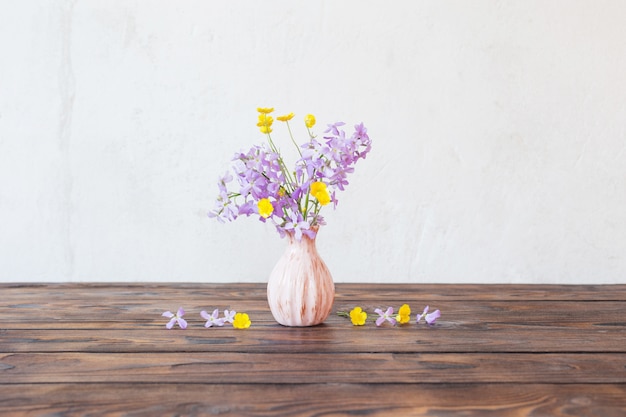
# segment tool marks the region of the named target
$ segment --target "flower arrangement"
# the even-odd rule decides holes
[[[354,132],[349,135],[343,130],[344,122],[329,124],[321,141],[310,131],[317,121],[313,115],[307,114],[304,121],[308,134],[308,141],[298,146],[293,136],[289,121],[294,117],[293,113],[276,117],[277,121],[285,122],[292,143],[296,146],[299,157],[293,170],[288,169],[283,156],[271,137],[274,119],[271,115],[273,108],[258,108],[258,128],[267,137],[267,143],[253,146],[246,152],[237,152],[232,159],[232,175],[230,171],[218,179],[219,194],[215,209],[209,212],[209,216],[221,222],[230,222],[241,216],[258,215],[260,221],[273,223],[282,238],[289,233],[299,240],[305,235],[314,238],[320,225],[326,224],[320,213],[321,208],[331,203],[336,207],[337,203],[336,193],[348,186],[347,175],[353,172],[357,161],[365,158],[371,147],[371,141],[362,123],[354,126]]]

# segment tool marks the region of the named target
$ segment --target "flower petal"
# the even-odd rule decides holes
[[[439,318],[441,314],[439,310],[437,310],[430,314],[427,314],[425,318],[426,322],[430,325],[434,324],[437,319],[438,318]]]

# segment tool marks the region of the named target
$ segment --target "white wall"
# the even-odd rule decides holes
[[[329,225],[320,232],[318,247],[338,282],[447,282],[626,283],[626,1],[318,1],[213,2],[82,0],[78,1],[3,1],[0,16],[0,281],[264,281],[286,244],[271,228],[250,217],[225,226],[205,217],[216,195],[216,178],[226,169],[233,152],[264,140],[256,128],[256,106],[275,106],[278,112],[315,113],[320,126],[337,120],[365,123],[375,144],[369,157],[358,166],[336,212],[325,211]]]

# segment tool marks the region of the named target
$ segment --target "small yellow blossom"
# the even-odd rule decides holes
[[[330,195],[327,190],[322,191],[324,192],[320,192],[315,196],[321,206],[324,206],[330,203],[331,200]]]
[[[310,128],[314,126],[316,122],[315,116],[311,114],[307,114],[305,117],[305,126],[306,124],[307,128]]]
[[[260,129],[261,133],[268,134],[272,132],[272,128],[268,126],[260,126]]]
[[[403,304],[400,308],[396,317],[397,322],[401,324],[409,323],[410,319],[411,310],[408,304]]]
[[[294,113],[292,112],[290,113],[285,115],[279,116],[277,116],[277,120],[285,122],[292,119],[294,117]]]
[[[248,314],[244,313],[236,313],[232,324],[234,328],[241,329],[245,329],[250,327],[251,323]]]
[[[273,123],[273,117],[263,113],[262,113],[258,115],[258,121],[257,126],[271,126]]]
[[[260,216],[267,218],[271,216],[274,210],[273,206],[269,199],[268,198],[264,198],[260,200],[259,200],[257,204],[259,211]]]
[[[311,183],[310,189],[310,193],[314,196],[321,191],[326,191],[327,187],[325,183],[320,181],[316,181],[316,182]]]
[[[356,326],[360,326],[364,325],[367,319],[367,312],[363,311],[361,307],[356,307],[350,311],[350,317],[352,324]]]
[[[278,191],[278,195],[281,197],[284,197],[286,193],[285,189],[281,186]]]
[[[268,134],[272,132],[273,117],[268,115],[264,113],[260,113],[258,117],[258,121],[257,125],[260,129],[261,133]]]
[[[327,205],[330,201],[330,195],[327,189],[326,184],[320,181],[316,181],[311,184],[310,190],[310,194],[317,199],[319,203],[323,206]]]
[[[270,113],[274,111],[274,108],[264,108],[260,107],[256,109],[259,113],[266,114]]]

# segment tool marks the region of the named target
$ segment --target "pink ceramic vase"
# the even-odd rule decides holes
[[[289,243],[284,253],[275,266],[269,278],[267,288],[268,302],[272,313],[276,321],[285,326],[312,326],[322,323],[330,314],[334,300],[335,290],[333,279],[326,265],[317,252],[315,238],[311,239],[305,235],[300,241],[296,240],[293,235],[289,233],[288,237]]]

